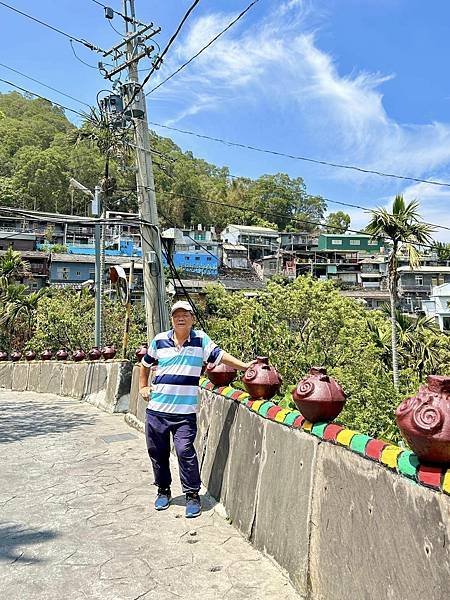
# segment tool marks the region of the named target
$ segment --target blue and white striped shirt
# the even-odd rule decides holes
[[[207,334],[200,330],[191,330],[189,337],[181,347],[175,345],[173,329],[159,334],[151,342],[146,355],[142,360],[142,365],[148,368],[157,365],[156,374],[151,384],[152,390],[149,400],[148,409],[166,413],[179,414],[188,414],[198,412],[198,387],[203,363],[219,364],[224,353],[210,338]]]

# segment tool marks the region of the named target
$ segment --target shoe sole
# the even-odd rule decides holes
[[[196,518],[200,516],[201,516],[202,512],[201,510],[200,512],[199,512],[195,514],[185,514],[186,518]]]
[[[170,501],[166,506],[158,507],[154,506],[155,510],[159,511],[163,511],[168,509],[170,506]]]

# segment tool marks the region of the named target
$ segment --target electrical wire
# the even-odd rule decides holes
[[[137,25],[141,26],[145,26],[145,24],[116,10],[117,9],[112,9],[112,7],[108,6],[97,0],[91,0],[91,1],[105,9],[111,9],[114,14],[119,16],[125,20],[127,22]]]
[[[9,5],[1,0],[0,5],[1,5],[31,20],[64,36],[67,38],[83,45],[94,51],[103,53],[102,49],[87,41],[79,38],[75,36],[69,34],[58,28],[53,26],[48,23],[37,18],[14,7]]]
[[[85,61],[78,56],[73,45],[73,40],[70,40],[70,44],[72,52],[75,58],[84,65],[92,69],[93,69],[97,70],[97,66],[94,66]]]
[[[277,151],[231,141],[211,136],[177,128],[150,121],[148,124],[154,126],[203,139],[220,143],[232,147],[237,147],[257,152],[291,159],[301,161],[343,169],[356,171],[367,174],[371,174],[383,177],[409,181],[444,187],[450,187],[450,183],[424,179],[406,176],[368,169],[356,166],[337,163],[302,156],[294,155]]]
[[[0,78],[0,81],[20,90],[26,93],[47,101],[59,107],[74,113],[86,119],[87,115],[61,104],[53,100],[51,100],[43,96],[15,84],[7,80]]]
[[[179,34],[184,24],[200,0],[194,0],[194,1],[188,10],[183,17],[176,30],[172,36],[162,52],[157,58],[153,64],[151,69],[144,79],[142,83],[134,90],[133,94],[123,110],[123,114],[132,103],[142,87],[143,88],[154,72],[158,69],[162,62],[165,55],[168,51],[174,42],[176,38]]]
[[[253,6],[259,2],[259,0],[254,0],[251,4],[246,7],[233,21],[229,23],[225,29],[224,29],[212,39],[194,55],[187,61],[179,67],[170,75],[157,85],[148,92],[147,91],[146,96],[151,94],[171,79],[176,75],[182,70],[190,64],[224,34],[247,13]]]
[[[40,85],[58,93],[59,94],[64,96],[86,106],[90,107],[90,105],[70,95],[44,83],[41,81],[25,74],[20,71],[2,63],[0,63],[0,67],[6,68],[7,69]]]

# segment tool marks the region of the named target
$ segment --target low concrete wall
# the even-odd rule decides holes
[[[196,446],[201,466],[202,481],[212,496],[223,503],[230,519],[255,546],[275,559],[287,573],[301,596],[310,600],[391,600],[439,600],[450,596],[450,470],[421,466],[412,453],[335,425],[324,423],[311,425],[296,411],[282,410],[270,402],[252,401],[246,393],[230,388],[216,388],[203,380]],[[130,406],[133,413],[126,416],[129,423],[142,429],[146,403],[139,398],[136,384],[139,368],[135,368]]]
[[[16,391],[30,391],[42,393],[49,393],[71,397],[88,402],[108,413],[121,412],[126,412],[129,407],[132,366],[129,361],[110,361],[64,362],[52,361],[10,362],[0,363],[0,388],[9,389]]]

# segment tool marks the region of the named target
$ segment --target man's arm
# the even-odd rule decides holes
[[[145,398],[149,396],[151,391],[151,387],[148,384],[149,377],[150,373],[150,368],[145,366],[141,363],[140,367],[139,380],[139,393]]]
[[[256,360],[251,361],[247,363],[245,363],[228,353],[224,351],[223,352],[220,363],[221,362],[226,365],[239,370],[244,371],[248,369],[251,365],[255,364]]]

